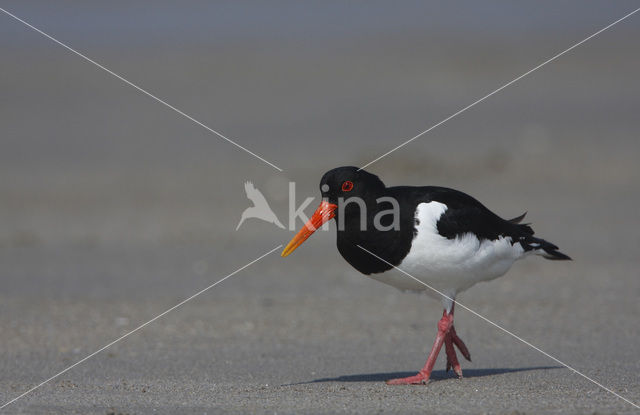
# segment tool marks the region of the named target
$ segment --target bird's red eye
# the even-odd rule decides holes
[[[342,191],[347,192],[351,191],[352,190],[354,185],[353,184],[351,181],[345,181],[342,185]]]

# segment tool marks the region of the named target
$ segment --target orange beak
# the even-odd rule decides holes
[[[322,201],[310,219],[305,225],[287,245],[284,249],[281,254],[282,257],[286,257],[290,254],[316,231],[320,227],[335,216],[334,210],[339,206],[326,201]]]

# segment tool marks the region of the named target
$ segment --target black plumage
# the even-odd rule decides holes
[[[534,236],[534,230],[527,224],[519,224],[524,215],[508,220],[503,219],[491,211],[474,198],[460,191],[444,187],[430,186],[415,187],[411,186],[386,187],[377,176],[355,167],[342,167],[331,170],[324,175],[320,184],[323,198],[338,205],[342,197],[343,204],[351,198],[357,198],[362,200],[366,209],[366,215],[360,216],[361,206],[354,202],[346,204],[342,212],[336,212],[336,218],[338,223],[337,244],[339,252],[353,267],[365,274],[379,273],[391,269],[391,265],[378,261],[358,247],[359,245],[374,253],[395,266],[399,265],[410,250],[416,229],[415,216],[417,207],[420,203],[437,202],[445,204],[447,209],[437,222],[438,233],[444,237],[451,239],[470,233],[474,234],[479,240],[495,240],[502,237],[510,237],[512,244],[520,244],[525,251],[538,250],[544,251],[544,257],[550,259],[571,259],[559,251],[556,245]],[[393,198],[399,203],[399,228],[382,231],[378,230],[373,222],[375,215],[392,208],[391,202],[379,202],[380,198]],[[353,189],[347,192],[343,191],[341,185],[346,181],[353,182]],[[389,225],[383,220],[391,221],[391,216],[385,216],[381,222],[384,227]],[[365,229],[360,225],[363,218],[366,222]]]

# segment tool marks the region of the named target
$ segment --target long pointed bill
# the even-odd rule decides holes
[[[291,253],[315,232],[320,227],[335,216],[335,210],[338,206],[323,200],[310,219],[298,233],[287,245],[281,254],[282,257],[286,257]]]

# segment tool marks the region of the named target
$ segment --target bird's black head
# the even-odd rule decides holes
[[[329,220],[337,216],[339,211],[339,204],[348,205],[344,210],[344,215],[347,219],[356,217],[365,218],[362,213],[367,211],[366,206],[372,205],[385,191],[385,185],[378,177],[356,167],[349,166],[332,169],[323,175],[320,184],[320,188],[322,195],[322,201],[308,222],[289,243],[282,252],[281,256],[287,256],[301,244],[317,229]],[[364,209],[360,210],[360,203],[350,204],[351,198],[360,199],[365,204]]]
[[[385,189],[385,185],[377,176],[352,166],[333,168],[325,173],[320,182],[320,188],[323,199],[334,204],[338,204],[340,199],[346,200],[353,197],[362,199],[366,202],[372,201],[381,196]]]

